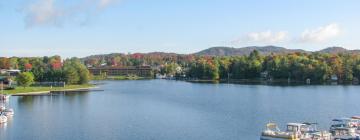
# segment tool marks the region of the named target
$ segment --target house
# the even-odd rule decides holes
[[[260,78],[267,79],[268,79],[268,74],[269,76],[268,71],[263,71],[265,72],[261,72],[260,76],[262,77]]]
[[[176,73],[182,73],[183,71],[182,67],[178,66],[177,68],[176,66]]]
[[[333,74],[332,76],[331,74],[331,81],[338,81],[338,79],[337,75]]]
[[[157,78],[155,79],[165,79],[166,78],[166,74],[163,75],[159,73],[157,73],[155,77]]]
[[[21,71],[17,69],[10,69],[12,70],[7,70],[7,74],[10,76],[17,76],[20,72],[21,74]]]

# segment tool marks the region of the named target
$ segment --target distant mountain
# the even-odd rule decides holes
[[[261,47],[257,46],[251,46],[249,47],[238,48],[226,47],[214,47],[200,51],[200,52],[195,53],[195,55],[200,55],[219,56],[234,56],[241,55],[239,56],[245,55],[249,55],[253,50],[257,50],[260,54],[264,55],[268,55],[272,53],[277,54],[281,54],[298,52],[307,53],[307,51],[299,49],[287,49],[282,47],[272,46],[265,46]]]
[[[318,51],[310,52],[312,51],[307,51],[300,49],[287,49],[283,47],[271,46],[254,46],[239,48],[228,47],[222,46],[218,46],[220,47],[212,47],[189,55],[198,55],[219,56],[240,56],[249,55],[253,50],[257,50],[260,54],[264,55],[277,54],[284,54],[297,52],[306,53],[315,53],[313,52],[322,53],[327,53],[334,54],[343,53],[360,54],[360,50],[348,50],[344,48],[340,47],[329,47]],[[138,53],[130,54],[130,55],[135,57],[140,55],[141,56],[145,56],[153,58],[162,57],[170,57],[183,56],[187,54],[168,53],[162,52],[150,52],[148,53]],[[88,56],[84,58],[81,59],[85,60],[83,61],[92,59],[105,60],[117,56],[124,56],[128,54],[120,53],[112,53],[110,54],[103,54]]]
[[[355,54],[353,53],[357,54],[360,53],[360,50],[350,50],[340,47],[329,47],[324,49],[316,52],[321,53],[327,53],[331,54],[346,53],[350,53]]]

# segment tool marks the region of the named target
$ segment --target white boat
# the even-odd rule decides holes
[[[285,131],[281,131],[275,123],[268,123],[265,130],[263,131],[261,135],[260,140],[331,140],[331,135],[329,132],[325,131],[317,131],[316,128],[315,123],[288,123],[287,126],[287,130]]]
[[[14,114],[14,113],[13,109],[9,108],[11,109],[6,109],[1,112],[2,114],[8,117],[15,115]]]
[[[9,100],[10,96],[11,95],[8,95],[0,94],[0,100],[6,101],[4,100]]]
[[[356,131],[357,128],[345,127],[339,127],[335,128],[332,128],[331,131],[330,131],[334,140],[360,140],[360,136]]]
[[[0,125],[2,123],[6,123],[7,121],[7,117],[5,115],[1,114],[0,115]]]
[[[351,117],[353,118],[348,118],[332,119],[333,123],[330,128],[330,131],[334,139],[345,140],[360,140],[360,129],[359,131],[360,125],[360,119],[357,117]]]

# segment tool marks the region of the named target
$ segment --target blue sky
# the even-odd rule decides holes
[[[275,45],[289,48],[311,50],[317,50],[332,46],[340,46],[350,49],[360,49],[359,37],[360,27],[360,15],[359,0],[242,0],[74,0],[70,1],[64,0],[0,0],[0,56],[40,56],[57,54],[66,57],[76,56],[80,57],[93,54],[117,52],[125,53],[162,51],[166,52],[191,53],[214,46],[222,46],[241,47],[257,45]]]

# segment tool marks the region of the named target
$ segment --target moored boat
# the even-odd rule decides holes
[[[1,112],[1,114],[2,114],[8,117],[11,116],[15,115],[14,114],[14,113],[13,109],[9,108],[11,109],[6,109]]]
[[[9,100],[10,96],[11,95],[8,95],[0,94],[0,100],[6,101],[4,100]]]
[[[7,117],[5,115],[1,114],[0,115],[0,125],[2,123],[6,123],[7,121]]]
[[[261,135],[260,140],[331,140],[331,135],[329,132],[325,131],[320,131],[316,130],[316,123],[289,123],[288,122],[286,131],[281,131],[275,123],[268,123],[265,130],[263,131]]]
[[[330,131],[332,135],[335,140],[360,140],[360,133],[359,129],[360,119],[359,119],[356,117],[350,117],[352,118],[348,118],[332,119],[333,123],[330,128]]]

